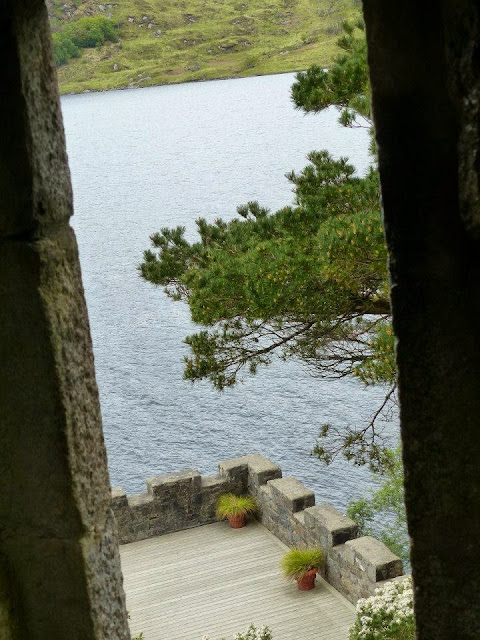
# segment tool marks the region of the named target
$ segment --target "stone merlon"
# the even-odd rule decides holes
[[[287,477],[269,481],[268,485],[272,489],[272,493],[276,500],[293,513],[300,511],[315,504],[315,496],[313,492],[306,487],[299,481],[291,477]]]
[[[321,542],[322,547],[326,548],[341,544],[356,537],[358,532],[358,526],[353,520],[342,514],[330,505],[325,503],[305,509],[305,526],[318,536]]]

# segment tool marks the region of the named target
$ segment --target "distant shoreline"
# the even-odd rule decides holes
[[[299,73],[305,71],[305,69],[296,69],[296,70],[276,72],[261,73],[229,76],[214,78],[202,78],[185,81],[176,81],[147,84],[140,84],[137,86],[131,86],[117,87],[109,89],[86,89],[82,91],[74,92],[69,92],[63,93],[59,84],[59,92],[61,97],[71,96],[75,95],[75,96],[93,93],[104,93],[116,91],[125,91],[130,90],[145,89],[162,86],[185,84],[192,84],[208,82],[218,82],[228,80],[236,80],[269,76],[286,75]]]

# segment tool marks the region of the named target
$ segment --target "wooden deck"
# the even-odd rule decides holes
[[[319,578],[313,592],[299,592],[295,584],[284,579],[279,570],[279,561],[286,547],[259,523],[250,523],[244,529],[232,530],[225,522],[209,525],[121,546],[121,558],[132,636],[143,631],[145,640],[200,640],[205,633],[215,640],[225,637],[229,640],[235,632],[244,631],[252,621],[259,627],[266,623],[273,631],[274,640],[347,640],[349,627],[354,619],[354,607],[329,585]]]

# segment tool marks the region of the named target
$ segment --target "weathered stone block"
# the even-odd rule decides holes
[[[351,602],[355,604],[360,597],[367,597],[373,593],[373,583],[364,572],[352,570],[353,566],[347,559],[347,550],[343,544],[329,549],[326,559],[325,568],[325,577],[328,582],[341,593]]]
[[[258,487],[266,484],[270,480],[280,478],[282,477],[282,472],[279,466],[259,454],[251,454],[247,456],[246,455],[248,467],[248,486],[250,491],[254,493]]]
[[[156,502],[160,503],[164,509],[174,510],[186,512],[190,512],[199,507],[201,499],[201,476],[196,470],[186,470],[181,472],[165,474],[155,477],[146,480],[148,493],[154,497]]]
[[[214,493],[221,494],[229,491],[229,484],[228,479],[220,475],[215,475],[213,476],[207,476],[201,478],[201,489],[202,493]]]
[[[394,554],[380,541],[370,536],[366,536],[353,540],[347,541],[345,544],[346,549],[353,551],[354,557],[354,565],[366,573],[368,577],[372,582],[376,582],[399,576],[403,573],[403,567],[401,559]]]
[[[151,526],[159,517],[159,513],[158,506],[150,494],[135,494],[127,497],[130,516],[130,525],[127,530],[119,525],[119,530],[122,541],[126,540],[131,541],[139,540],[150,537],[151,533]]]
[[[129,507],[133,513],[140,515],[141,514],[150,516],[154,514],[158,515],[158,510],[157,506],[154,502],[154,497],[148,494],[144,493],[142,494],[133,494],[127,498]]]
[[[258,500],[267,504],[272,502],[272,492],[271,487],[267,484],[259,487],[257,492]]]
[[[128,503],[127,496],[124,490],[120,488],[113,487],[111,490],[112,498],[112,507],[114,511],[119,510],[124,508],[128,508]]]
[[[304,510],[303,510],[301,511],[293,514],[294,521],[295,521],[300,525],[305,528],[305,515],[306,511]]]
[[[348,567],[353,566],[354,562],[354,553],[352,549],[347,547],[344,543],[331,548],[328,551],[328,556],[332,563],[339,567]]]
[[[314,505],[315,501],[314,493],[293,477],[287,477],[268,481],[268,485],[272,490],[273,497],[279,504],[284,506],[289,511],[293,513]]]
[[[201,497],[200,518],[202,522],[211,521],[215,520],[215,515],[217,503],[219,496],[230,491],[231,489],[228,478],[218,475],[201,478]]]
[[[112,488],[112,510],[116,521],[119,541],[121,543],[126,543],[131,541],[132,528],[131,515],[127,497],[124,491],[120,488]]]
[[[240,493],[244,493],[247,491],[248,481],[248,456],[243,456],[237,458],[221,461],[218,466],[220,475],[226,477],[231,483],[234,488],[233,490]]]
[[[254,496],[257,502],[258,508],[257,516],[262,523],[263,523],[265,516],[271,513],[271,488],[267,485],[261,485],[255,493]]]
[[[356,537],[358,530],[358,525],[351,519],[343,515],[330,504],[323,504],[310,507],[305,510],[305,525],[319,541],[320,545],[325,549],[341,544]]]

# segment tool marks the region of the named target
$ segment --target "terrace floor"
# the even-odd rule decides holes
[[[245,631],[252,621],[259,627],[265,624],[272,628],[274,640],[347,640],[349,627],[354,620],[354,606],[318,576],[314,591],[300,592],[294,583],[287,581],[280,572],[279,562],[286,548],[281,542],[259,523],[251,522],[243,529],[233,530],[225,522],[221,522],[120,546],[120,551],[132,637],[143,631],[145,640],[200,640],[205,633],[213,640],[232,637],[237,631]]]

